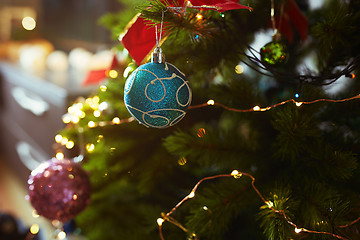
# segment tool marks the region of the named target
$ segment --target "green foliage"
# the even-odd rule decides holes
[[[269,239],[277,239],[282,240],[289,239],[289,237],[295,237],[293,227],[288,224],[281,213],[275,212],[269,206],[273,207],[275,210],[284,212],[290,221],[294,218],[294,210],[298,209],[299,202],[294,200],[288,187],[277,187],[275,191],[276,192],[269,196],[268,200],[268,204],[262,205],[259,212],[258,217],[261,222],[260,225],[264,230],[264,235]]]

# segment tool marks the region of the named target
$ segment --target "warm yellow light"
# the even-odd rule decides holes
[[[112,121],[113,124],[120,124],[120,118],[116,117],[114,117]]]
[[[74,146],[74,142],[72,141],[68,141],[65,145],[66,148],[68,149],[72,149]]]
[[[101,112],[99,110],[95,110],[93,113],[94,116],[96,117],[100,117],[101,116]]]
[[[85,118],[86,115],[85,112],[84,112],[80,110],[78,114],[78,117],[81,118]]]
[[[78,195],[77,194],[73,194],[73,198],[72,196],[73,200],[77,200],[78,199]]]
[[[295,104],[298,108],[299,107],[304,103],[300,102],[295,102]]]
[[[55,136],[55,140],[58,144],[59,143],[62,141],[62,135],[58,134]]]
[[[203,19],[203,15],[198,13],[197,12],[196,17],[198,20],[202,20]]]
[[[61,144],[64,145],[69,141],[68,138],[64,137],[63,137],[61,141]]]
[[[75,110],[74,106],[70,106],[71,107],[68,107],[67,111],[69,112],[67,113],[74,114]]]
[[[95,145],[90,143],[86,144],[86,150],[89,152],[93,152],[95,148]]]
[[[295,230],[293,230],[297,233],[299,233],[303,230],[300,228],[295,228]]]
[[[98,88],[100,88],[100,91],[104,92],[107,91],[107,86],[103,85],[102,85]]]
[[[244,67],[243,66],[239,64],[239,66],[238,64],[235,68],[235,72],[238,74],[242,74],[244,71]]]
[[[31,30],[35,29],[36,25],[36,22],[34,18],[27,16],[28,17],[24,17],[22,21],[22,25],[24,29],[31,31]]]
[[[214,105],[215,104],[214,100],[208,100],[207,104],[210,105]]]
[[[81,109],[83,108],[83,103],[79,103],[81,102],[75,104],[76,108],[80,110]]]
[[[34,235],[38,233],[40,229],[39,230],[39,225],[37,224],[32,224],[30,228],[31,235],[32,234]]]
[[[88,127],[91,128],[95,127],[96,125],[94,121],[89,121],[88,123]]]
[[[162,218],[158,218],[157,220],[157,224],[160,226],[162,226],[162,225],[164,221],[164,219]]]
[[[71,117],[69,115],[65,115],[62,117],[62,121],[66,124],[70,123],[71,121]]]
[[[99,103],[100,101],[100,100],[99,96],[95,96],[92,98],[94,102]]]
[[[198,128],[197,135],[199,138],[203,138],[205,136],[206,132],[207,131],[203,128],[200,128],[199,130]]]
[[[192,198],[195,197],[195,192],[192,191],[188,196],[188,198]]]
[[[208,209],[208,207],[207,206],[203,206],[203,210],[207,211]]]
[[[58,238],[58,239],[62,240],[66,238],[66,233],[64,231],[60,231],[57,236]]]
[[[254,109],[252,110],[256,111],[260,111],[262,109],[258,106],[256,106],[252,108]]]
[[[269,208],[273,208],[274,205],[273,202],[269,201],[266,201],[266,205],[267,204]]]
[[[233,170],[231,173],[231,177],[232,176],[235,178],[239,178],[243,175],[237,170]]]
[[[187,159],[184,157],[182,157],[178,160],[178,164],[182,166],[186,164],[187,163]]]
[[[108,73],[109,77],[112,78],[117,78],[118,76],[118,72],[115,70],[110,70]]]
[[[55,156],[56,158],[56,159],[60,160],[64,159],[64,154],[61,152],[57,152]]]
[[[98,96],[94,96],[93,98],[88,98],[87,97],[86,102],[92,109],[97,110],[99,105],[99,102],[100,100]]]
[[[123,77],[126,78],[129,76],[133,69],[133,67],[130,66],[126,67],[126,68],[123,73]]]
[[[38,211],[34,210],[32,211],[32,215],[34,218],[38,218],[41,216],[36,212]]]
[[[96,141],[99,143],[104,137],[101,133],[100,136],[99,134]]]
[[[72,122],[76,124],[77,123],[80,121],[80,118],[75,116],[72,118]]]

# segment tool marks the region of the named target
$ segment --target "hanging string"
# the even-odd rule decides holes
[[[158,30],[157,24],[155,24],[155,30],[156,44],[157,48],[160,48],[161,41],[163,29],[164,15],[164,11],[162,11],[162,14],[160,26],[160,33]],[[159,37],[158,35],[159,33]]]
[[[283,17],[284,5],[284,1],[281,1],[280,13],[279,18],[279,22],[278,26],[276,26],[275,13],[275,7],[274,0],[271,0],[271,17],[272,27],[274,31],[273,36],[276,36],[278,33],[278,31],[281,26]]]

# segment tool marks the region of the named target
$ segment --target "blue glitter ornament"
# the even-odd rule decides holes
[[[156,49],[152,58],[152,62],[147,63],[137,68],[128,78],[125,84],[124,95],[125,106],[126,106],[129,112],[139,123],[143,124],[147,127],[156,128],[164,128],[172,126],[179,122],[185,115],[189,105],[190,105],[192,96],[191,90],[184,74],[171,64],[163,61],[163,56],[160,49]]]

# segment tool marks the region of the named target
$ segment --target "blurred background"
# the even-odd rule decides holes
[[[67,111],[68,104],[80,96],[88,96],[96,86],[86,83],[90,73],[96,71],[103,71],[109,67],[114,57],[114,52],[110,49],[116,44],[109,31],[99,24],[100,17],[107,13],[122,11],[122,5],[115,0],[0,0],[0,138],[1,143],[0,162],[0,240],[29,239],[52,239],[53,229],[49,222],[37,216],[26,197],[27,191],[27,179],[32,169],[41,162],[52,157],[54,153],[53,138],[58,130],[64,127],[60,117]]]
[[[106,13],[120,11],[121,5],[115,0],[106,0],[102,1],[90,0],[2,0],[0,3],[0,38],[2,41],[19,40],[25,41],[37,38],[43,38],[48,40],[54,45],[56,49],[67,50],[71,50],[75,46],[92,48],[88,50],[97,50],[96,48],[102,45],[106,45],[110,43],[108,30],[98,24],[99,18]]]

